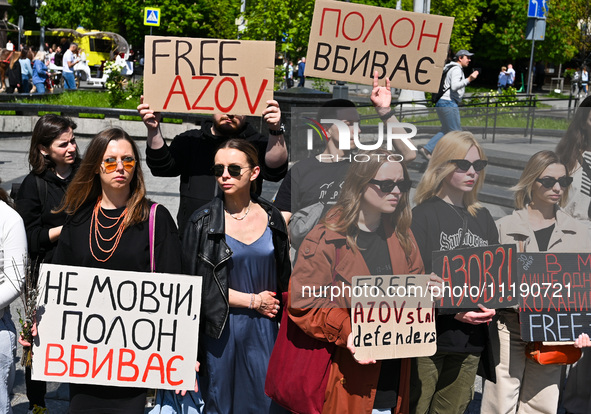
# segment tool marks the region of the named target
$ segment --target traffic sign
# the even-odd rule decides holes
[[[547,15],[548,11],[548,4],[546,0],[529,0],[528,17],[532,18],[545,19]]]
[[[144,25],[153,26],[160,26],[160,21],[161,13],[160,8],[148,7],[146,7],[144,13]]]

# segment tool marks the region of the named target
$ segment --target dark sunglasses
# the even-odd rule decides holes
[[[557,182],[559,183],[560,187],[565,188],[569,186],[572,182],[574,177],[570,177],[564,176],[557,179],[553,177],[549,177],[539,178],[535,180],[540,183],[541,183],[544,188],[550,189],[554,187]]]
[[[241,170],[244,169],[248,169],[248,167],[242,167],[239,165],[235,164],[231,164],[227,166],[227,167],[229,175],[233,177],[237,177],[241,176]],[[221,164],[217,164],[212,167],[213,173],[215,177],[221,177],[224,173],[226,166],[225,166]]]
[[[465,159],[457,159],[453,160],[449,160],[449,163],[454,163],[457,167],[458,168],[463,171],[468,171],[472,166],[476,172],[483,170],[486,166],[487,166],[488,162],[487,160],[477,160],[473,162],[471,162]]]
[[[369,183],[378,185],[381,192],[386,193],[391,193],[395,187],[399,188],[400,192],[408,192],[411,188],[412,184],[412,180],[403,180],[399,181],[387,180],[379,180],[371,179]]]

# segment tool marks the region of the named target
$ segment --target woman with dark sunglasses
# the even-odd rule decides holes
[[[291,269],[286,225],[278,209],[255,193],[256,180],[261,171],[256,148],[244,139],[230,139],[221,145],[215,154],[213,172],[222,193],[192,215],[183,236],[183,273],[203,276],[203,282],[200,347],[199,351],[203,375],[201,381],[206,413],[272,413],[285,411],[265,395],[264,388],[268,362],[274,345],[278,330],[277,314],[279,310],[281,293],[287,290]]]
[[[336,205],[306,237],[300,247],[291,280],[289,302],[290,318],[309,335],[319,340],[335,344],[322,413],[408,413],[410,359],[380,360],[355,360],[349,297],[309,299],[301,294],[305,287],[351,286],[353,276],[423,274],[423,265],[416,242],[410,229],[411,219],[409,196],[411,182],[405,165],[388,159],[389,151],[379,150],[359,153],[368,155],[368,162],[353,162],[346,176]]]
[[[573,218],[560,209],[566,204],[572,178],[556,153],[549,151],[540,151],[532,156],[526,165],[519,181],[514,187],[516,209],[512,214],[497,221],[500,243],[516,244],[519,252],[591,252],[591,240],[584,224]],[[497,329],[492,330],[491,341],[495,358],[498,364],[495,369],[496,383],[486,381],[482,403],[482,413],[542,413],[552,414],[557,412],[562,369],[561,365],[540,365],[528,359],[525,352],[527,342],[521,340],[518,310],[512,308],[498,311],[493,320],[493,324]],[[587,379],[584,386],[588,387]]]
[[[484,152],[471,133],[463,131],[454,131],[447,134],[437,143],[427,168],[417,188],[415,199],[417,204],[412,213],[412,231],[416,238],[427,273],[432,271],[432,251],[485,246],[498,243],[498,232],[490,212],[477,202],[477,194],[484,181],[484,169],[487,164]],[[451,414],[463,413],[471,400],[474,381],[481,356],[488,340],[487,323],[491,321],[496,311],[482,307],[477,311],[459,312],[455,314],[438,315],[436,320],[437,336],[437,351],[433,356],[416,358],[413,362],[411,380],[411,413],[428,413]]]
[[[91,140],[77,174],[71,182],[59,211],[67,215],[52,262],[56,264],[139,272],[180,273],[181,251],[176,225],[167,209],[159,204],[155,210],[154,251],[153,255],[155,270],[151,269],[149,218],[152,202],[146,198],[146,189],[139,161],[139,153],[135,143],[126,132],[119,128],[109,128],[99,133]],[[70,384],[70,400],[69,413],[144,413],[147,393],[147,389],[126,387],[104,386],[85,384]]]

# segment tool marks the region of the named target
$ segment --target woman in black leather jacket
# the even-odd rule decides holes
[[[255,181],[260,172],[256,149],[245,140],[233,139],[223,144],[216,153],[213,172],[223,193],[192,215],[183,237],[184,273],[203,276],[201,355],[203,359],[202,371],[206,373],[201,379],[206,412],[278,412],[283,411],[264,394],[264,386],[268,362],[278,330],[277,321],[280,292],[287,290],[290,272],[288,236],[285,223],[279,211],[265,200],[253,194]]]

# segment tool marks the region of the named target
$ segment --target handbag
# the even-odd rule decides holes
[[[529,342],[526,346],[525,351],[527,358],[541,365],[565,365],[572,364],[579,360],[582,353],[580,348],[577,348],[572,345],[545,345],[543,342],[537,341],[535,342]]]
[[[294,322],[289,318],[287,309],[283,309],[279,332],[269,361],[265,385],[265,392],[273,401],[296,414],[318,414],[322,412],[335,344],[318,340],[308,335]],[[283,292],[282,299],[284,304],[288,304],[288,292]],[[337,248],[335,267],[338,262],[339,252]],[[337,271],[333,270],[333,281]]]

